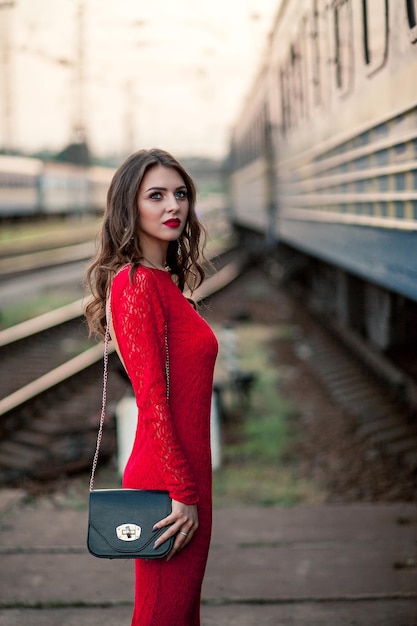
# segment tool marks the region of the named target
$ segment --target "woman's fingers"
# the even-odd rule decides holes
[[[173,500],[172,511],[170,515],[159,521],[154,527],[154,531],[170,524],[168,529],[155,541],[154,548],[158,547],[171,537],[176,536],[173,547],[168,556],[167,561],[189,543],[198,527],[198,515],[196,505],[187,505]]]
[[[176,552],[181,547],[190,541],[196,530],[197,530],[198,524],[193,526],[187,525],[187,526],[180,522],[174,523],[168,522],[172,524],[155,542],[154,547],[157,548],[170,538],[176,535],[176,537],[173,549]],[[161,523],[161,528],[163,527]]]
[[[177,535],[172,549],[169,553],[166,560],[168,561],[177,553],[187,545],[191,541],[194,534],[190,532],[185,535],[180,531]]]
[[[175,520],[172,519],[172,512],[170,515],[157,522],[153,527],[154,532],[155,531],[160,529],[173,523]]]

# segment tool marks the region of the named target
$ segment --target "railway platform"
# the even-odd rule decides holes
[[[331,504],[285,508],[235,508],[215,510],[213,538],[203,591],[202,626],[345,626],[415,626],[417,622],[417,570],[414,566],[416,554],[417,509],[414,504]],[[45,498],[28,499],[22,491],[0,490],[0,626],[79,626],[121,626],[130,624],[133,588],[133,562],[100,560],[89,555],[85,546],[87,515],[85,504]]]

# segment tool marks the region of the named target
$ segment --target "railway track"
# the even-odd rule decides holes
[[[66,228],[62,227],[58,230],[25,237],[16,240],[6,241],[0,241],[0,281],[7,281],[12,280],[18,276],[30,274],[50,268],[82,262],[92,258],[96,248],[97,222],[90,220],[85,223],[81,221],[78,227],[71,226]],[[226,221],[223,207],[218,207],[210,211],[206,207],[206,217],[207,227],[212,237],[227,237],[230,228]]]
[[[17,235],[12,229],[4,234],[4,238],[0,242],[0,280],[5,281],[12,280],[17,276],[42,270],[46,268],[86,260],[94,254],[94,241],[97,231],[97,221],[93,219],[80,220],[78,221],[60,222],[52,225],[46,220],[43,227],[41,223],[36,229],[27,227],[17,231]]]
[[[29,225],[18,227],[17,225],[2,228],[2,237],[0,240],[0,259],[16,257],[27,254],[44,251],[77,244],[92,240],[96,237],[97,231],[97,219],[84,219],[80,217],[81,219],[53,222],[47,219],[33,227]]]
[[[0,279],[5,280],[10,280],[14,278],[18,275],[32,273],[42,270],[45,268],[85,261],[93,256],[95,248],[94,240],[90,240],[54,248],[34,251],[18,255],[13,255],[0,258]]]
[[[335,402],[347,416],[354,419],[356,426],[356,436],[370,445],[376,454],[391,459],[412,474],[417,470],[417,381],[406,372],[383,355],[363,342],[359,336],[335,322],[324,320],[305,310],[305,304],[291,296],[305,323],[309,328],[307,344],[301,348],[298,356],[307,362],[313,374],[321,383]]]
[[[102,347],[88,340],[81,310],[81,300],[60,309],[0,333],[0,483],[9,484],[27,478],[38,480],[52,479],[59,475],[83,470],[89,467],[95,440],[99,409],[98,386],[102,373]],[[368,440],[382,453],[394,458],[413,472],[417,467],[417,429],[415,415],[416,384],[409,376],[362,344],[357,338],[334,326],[330,332],[314,322],[315,329],[309,336],[307,349],[302,356],[338,404],[347,413],[355,417],[357,424],[357,436]],[[195,300],[201,301],[225,287],[241,273],[243,264],[232,251],[222,257],[217,269],[194,295]],[[127,391],[128,384],[115,355],[110,354],[109,396],[115,405]],[[108,436],[102,455],[110,457],[115,452],[116,438]],[[115,429],[114,420],[110,420],[107,430]]]
[[[417,470],[417,426],[415,406],[405,392],[403,381],[405,375],[390,364],[389,371],[385,372],[386,360],[378,358],[377,354],[372,354],[372,362],[366,360],[362,345],[358,353],[355,345],[347,344],[343,341],[344,335],[330,335],[316,332],[311,339],[309,360],[314,373],[324,384],[333,398],[344,411],[355,418],[357,425],[356,435],[370,442],[378,452],[393,458],[412,471]],[[408,388],[415,394],[415,384],[410,382]]]
[[[0,339],[0,483],[9,484],[26,479],[47,480],[63,474],[83,470],[90,465],[95,441],[99,409],[99,383],[102,373],[103,345],[95,345],[87,337],[87,330],[82,318],[82,301],[77,301],[65,307],[1,332]],[[242,265],[239,256],[230,252],[218,257],[216,270],[192,296],[200,301],[221,289],[240,274]],[[111,350],[109,365],[109,396],[115,404],[125,393],[129,386],[115,355]],[[106,437],[107,445],[103,450],[103,458],[114,453],[115,437]]]
[[[354,351],[357,342],[336,335],[329,322],[325,324],[306,309],[305,301],[295,297],[286,286],[276,284],[272,279],[266,281],[259,268],[251,268],[245,275],[215,299],[211,308],[211,322],[221,325],[227,320],[233,320],[245,363],[247,347],[244,342],[248,332],[248,320],[265,325],[265,333],[278,333],[276,342],[263,346],[277,367],[276,407],[278,416],[282,399],[294,408],[294,420],[290,427],[295,435],[294,447],[290,446],[288,457],[300,471],[325,491],[331,501],[403,501],[414,500],[417,493],[417,473],[416,414],[402,381],[408,376],[393,365],[360,344],[359,352]],[[236,435],[233,419],[228,421],[224,435],[235,441]],[[229,396],[221,398],[227,410]],[[251,410],[257,412],[260,407],[252,403]],[[227,350],[227,340],[223,337],[223,350]],[[274,394],[274,389],[268,388],[268,393]]]

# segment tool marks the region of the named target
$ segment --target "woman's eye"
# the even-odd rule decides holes
[[[175,193],[176,197],[180,199],[183,199],[187,197],[187,192],[186,190],[182,190]]]
[[[162,196],[161,192],[153,192],[150,196],[151,199],[160,199]]]

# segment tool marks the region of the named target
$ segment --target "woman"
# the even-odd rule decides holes
[[[135,560],[135,602],[132,626],[198,626],[200,622],[200,597],[211,533],[211,463],[209,426],[214,363],[217,353],[217,342],[211,330],[182,293],[187,286],[192,291],[205,277],[200,263],[202,230],[195,213],[196,190],[192,180],[182,166],[167,152],[155,149],[148,151],[142,150],[130,156],[116,172],[109,188],[99,250],[87,273],[87,281],[93,296],[85,311],[90,330],[103,336],[107,322],[118,353],[132,384],[138,409],[138,419],[135,442],[123,476],[124,488],[167,489],[172,499],[172,514],[156,523],[155,528],[170,526],[157,541],[158,546],[171,536],[177,536],[167,559]],[[166,340],[169,354],[169,373],[166,372]],[[167,399],[167,376],[169,395]]]

